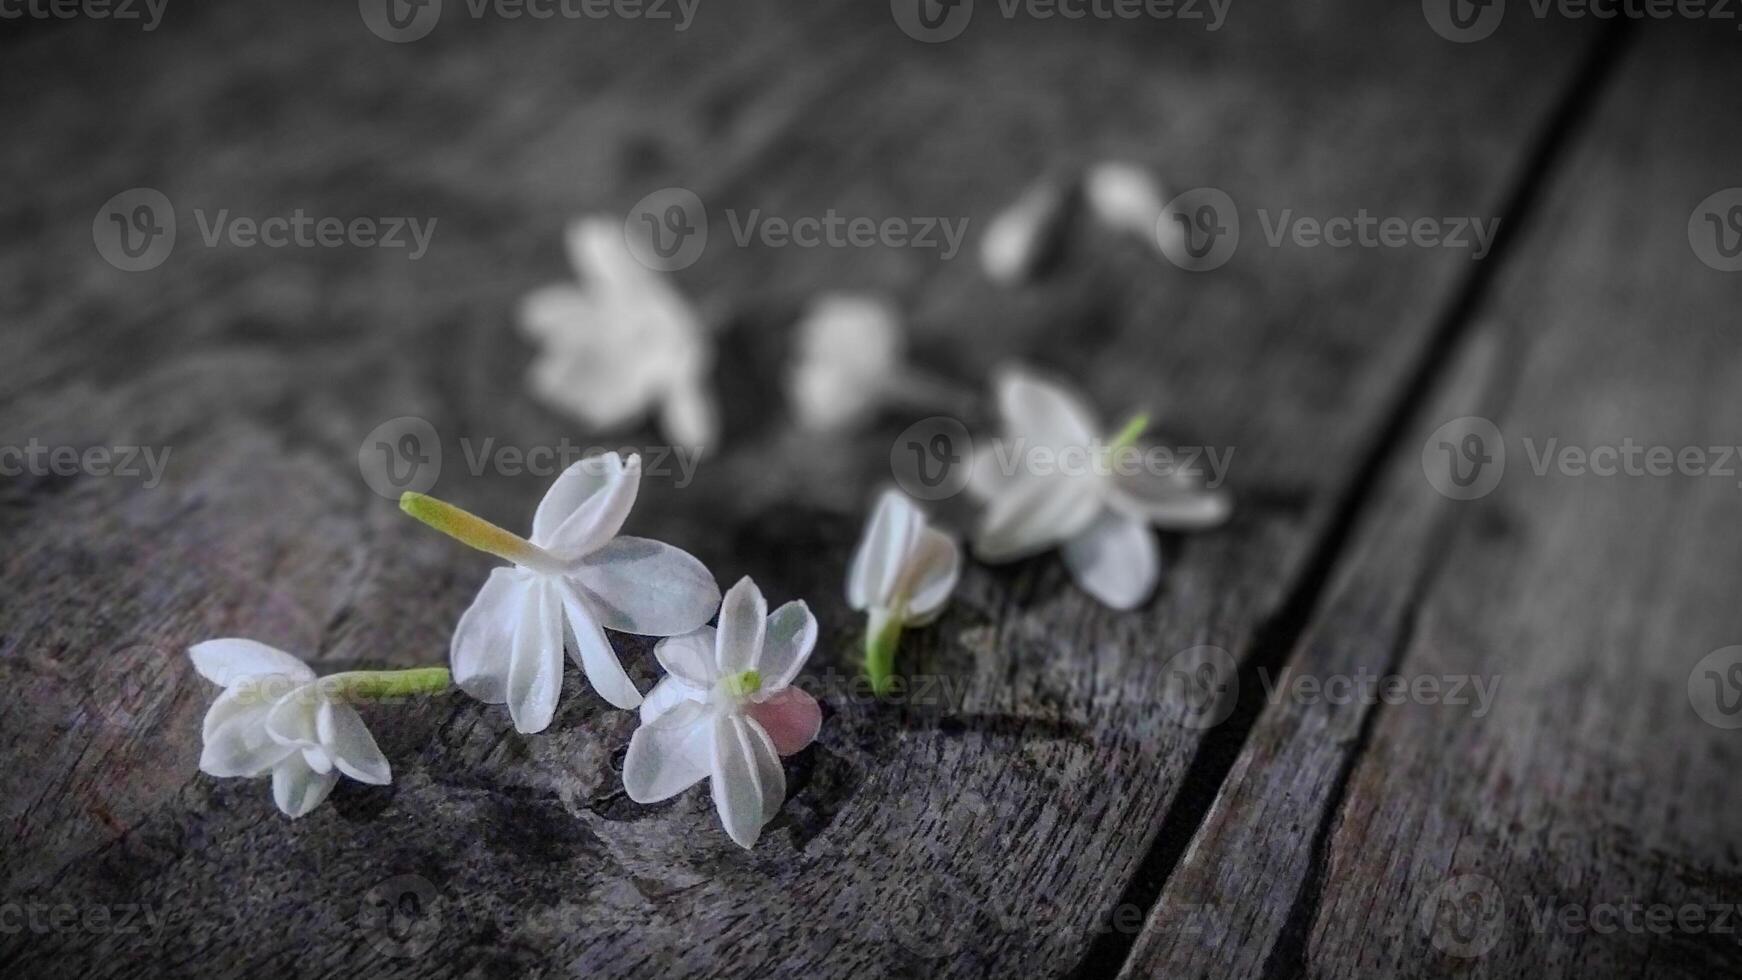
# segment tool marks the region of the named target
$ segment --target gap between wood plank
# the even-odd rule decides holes
[[[1238,692],[1259,692],[1260,672],[1280,672],[1310,623],[1328,581],[1388,459],[1474,321],[1474,315],[1523,228],[1527,227],[1549,176],[1557,168],[1576,129],[1590,117],[1632,34],[1626,21],[1615,21],[1603,27],[1527,154],[1518,176],[1502,199],[1501,219],[1491,253],[1464,276],[1386,415],[1383,426],[1366,451],[1321,540],[1313,547],[1302,573],[1276,613],[1255,628],[1251,651],[1238,673]],[[1115,907],[1141,907],[1148,922],[1167,882],[1210,811],[1262,712],[1262,697],[1239,697],[1231,715],[1203,738],[1154,839]],[[1290,913],[1283,934],[1267,960],[1266,979],[1292,974],[1275,972],[1299,966],[1325,874],[1323,844],[1339,813],[1348,782],[1380,711],[1377,705],[1363,721],[1359,737],[1339,774],[1331,805],[1316,832],[1311,872]],[[1072,976],[1076,980],[1115,976],[1125,967],[1141,931],[1106,930],[1098,934]],[[1393,659],[1401,655],[1414,628],[1414,600]]]

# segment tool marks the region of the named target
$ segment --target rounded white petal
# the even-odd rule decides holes
[[[712,752],[711,793],[722,822],[730,837],[743,848],[753,847],[768,816],[768,801],[772,798],[784,799],[784,774],[765,734],[759,737],[751,731],[748,719],[735,715],[723,715],[715,721]],[[773,757],[771,769],[767,757]]]
[[[554,587],[561,596],[566,618],[570,655],[596,692],[609,703],[621,709],[633,709],[642,703],[642,695],[628,675],[590,606],[564,582],[555,579]]]
[[[382,786],[391,782],[391,768],[356,709],[352,705],[325,700],[317,713],[317,732],[322,749],[341,772],[355,780]]]
[[[720,676],[715,660],[717,641],[716,629],[710,626],[702,626],[689,633],[661,640],[655,647],[655,657],[667,672],[690,686],[705,690],[711,688]]]
[[[640,720],[644,724],[654,723],[679,706],[689,702],[702,703],[708,699],[710,689],[692,685],[677,676],[669,676],[660,680],[646,696],[639,707]],[[707,653],[711,659],[712,650],[711,645]]]
[[[827,294],[815,300],[797,329],[798,355],[787,376],[787,391],[801,426],[818,432],[849,425],[865,417],[878,403],[891,377],[899,371],[905,345],[900,319],[888,303],[876,298],[849,294]]]
[[[577,336],[585,336],[608,327],[605,311],[589,293],[572,285],[556,285],[539,289],[525,297],[520,306],[518,319],[524,333],[534,340],[557,345],[569,343]]]
[[[1026,281],[1038,268],[1046,254],[1050,239],[1065,210],[1066,196],[1064,189],[1055,181],[1040,181],[1029,188],[1015,201],[991,220],[981,240],[981,266],[992,279],[1007,285]]]
[[[757,782],[762,794],[761,805],[762,821],[764,825],[773,820],[784,803],[786,784],[784,770],[774,743],[768,732],[754,718],[746,717],[740,721],[739,730],[749,744],[756,768]]]
[[[688,552],[659,541],[621,535],[584,557],[568,580],[586,600],[602,627],[643,636],[673,636],[691,632],[711,619],[721,600],[720,588],[706,566]]]
[[[632,735],[624,763],[623,778],[626,792],[634,802],[646,804],[664,800],[690,787],[709,774],[712,756],[713,721],[701,703],[688,701],[668,714],[669,722],[641,725]]]
[[[297,657],[254,640],[238,638],[225,638],[202,642],[189,649],[190,658],[196,670],[208,680],[228,688],[247,678],[271,675],[280,675],[299,681],[314,680],[314,671]]]
[[[272,705],[266,717],[266,728],[269,736],[283,745],[302,749],[319,747],[317,716],[320,706],[325,700],[311,683],[287,692]]]
[[[1195,481],[1176,474],[1118,475],[1112,478],[1109,504],[1128,515],[1149,521],[1166,530],[1196,530],[1212,528],[1225,523],[1232,514],[1232,498],[1227,492],[1203,488]]]
[[[1154,175],[1148,170],[1137,165],[1123,162],[1103,162],[1091,167],[1084,175],[1084,198],[1092,214],[1106,227],[1131,233],[1151,239],[1166,207],[1163,189]]]
[[[767,613],[766,600],[752,580],[746,575],[724,597],[720,608],[716,641],[716,665],[721,675],[735,674],[755,667],[763,644]]]
[[[216,777],[250,777],[262,774],[295,750],[276,741],[267,732],[265,719],[272,705],[261,701],[225,702],[228,692],[208,712],[208,724],[199,765],[201,771]],[[218,712],[221,704],[224,710],[218,723],[211,724],[212,712]]]
[[[1152,531],[1140,520],[1108,511],[1080,535],[1065,543],[1061,553],[1079,587],[1113,609],[1128,610],[1140,605],[1153,591],[1159,578],[1159,550]]]
[[[767,618],[763,646],[755,667],[761,674],[761,690],[772,692],[788,686],[797,675],[812,652],[818,636],[818,625],[807,604],[801,600],[792,600],[779,607]]]
[[[683,376],[671,383],[667,389],[660,408],[660,428],[675,445],[697,450],[714,448],[718,445],[720,422],[716,401],[700,376]]]
[[[1044,551],[1075,536],[1090,524],[1104,507],[1100,493],[1093,479],[1058,476],[1030,476],[1020,480],[988,503],[974,541],[975,553],[981,560],[994,563],[1015,560]]]
[[[961,564],[961,551],[956,541],[949,534],[928,528],[909,558],[906,582],[907,596],[906,608],[909,622],[919,624],[929,621],[942,611],[959,579]]]
[[[1019,367],[1007,367],[999,371],[994,380],[996,395],[1001,414],[1010,436],[1027,438],[1029,444],[1056,448],[1068,446],[1088,446],[1098,435],[1098,425],[1094,413],[1076,393],[1059,384],[1042,378]]]
[[[899,491],[890,488],[881,495],[863,534],[850,566],[847,587],[847,596],[852,609],[861,610],[890,605],[908,557],[925,529],[926,523],[922,511]]]
[[[528,593],[538,579],[531,574],[512,566],[493,570],[473,603],[460,618],[451,641],[450,660],[454,683],[469,695],[486,703],[499,704],[506,700],[508,675],[512,661],[513,640]]]
[[[562,685],[563,615],[561,604],[550,581],[538,581],[528,586],[513,639],[506,693],[510,713],[517,730],[526,735],[543,731],[553,718]]]
[[[633,453],[625,462],[615,452],[580,460],[564,471],[541,502],[534,519],[532,542],[563,557],[579,558],[602,546],[617,534],[633,506],[637,495],[641,473],[641,458]]]
[[[626,424],[643,414],[659,387],[660,378],[641,365],[624,364],[625,355],[596,344],[551,347],[536,356],[528,371],[528,381],[534,395],[548,405],[596,429],[609,429]]]
[[[338,773],[330,771],[321,774],[308,766],[300,753],[294,753],[272,769],[272,783],[275,802],[281,811],[293,819],[306,815],[321,803],[330,793],[338,778]]]

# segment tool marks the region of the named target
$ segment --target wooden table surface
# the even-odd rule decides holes
[[[1611,477],[1539,460],[1545,446],[1728,447],[1742,441],[1742,280],[1697,239],[1708,195],[1742,184],[1742,38],[1732,20],[1576,18],[1515,3],[1490,38],[1457,44],[1434,32],[1420,4],[1366,0],[1232,7],[1218,30],[1180,20],[1038,19],[982,0],[966,33],[944,44],[910,39],[881,2],[701,4],[688,30],[642,20],[515,21],[453,3],[428,38],[392,45],[368,32],[354,4],[170,4],[155,31],[118,21],[0,22],[0,447],[149,445],[171,451],[162,482],[32,470],[0,477],[1,962],[10,976],[658,977],[1742,976],[1742,731],[1693,702],[1713,652],[1742,642],[1741,490],[1735,471]],[[671,185],[694,189],[712,212],[967,218],[964,250],[736,247],[721,222],[702,261],[674,275],[718,329],[725,438],[689,481],[649,478],[629,530],[689,548],[726,584],[752,574],[774,602],[808,599],[822,630],[808,673],[826,713],[819,743],[787,761],[787,802],[754,851],[729,842],[703,789],[641,807],[622,792],[622,756],[635,723],[571,675],[551,729],[519,736],[504,711],[457,695],[364,710],[396,773],[391,787],[343,782],[311,816],[285,820],[262,783],[199,774],[200,721],[213,693],[184,656],[192,642],[240,634],[305,654],[322,670],[445,663],[450,630],[492,565],[408,520],[361,479],[357,448],[383,420],[417,415],[438,431],[447,462],[433,492],[511,527],[526,521],[548,480],[463,466],[464,444],[655,446],[652,428],[591,434],[528,396],[515,303],[565,274],[562,225]],[[846,563],[907,411],[845,436],[802,433],[779,390],[798,314],[814,294],[877,291],[904,311],[917,364],[979,393],[996,363],[1019,359],[1075,378],[1108,416],[1143,404],[1169,444],[1231,448],[1235,519],[1214,533],[1162,537],[1166,568],[1154,601],[1122,614],[1088,600],[1052,555],[994,569],[970,562],[946,616],[909,638],[899,664],[934,693],[882,704],[853,685],[861,621],[842,596]],[[1190,274],[1136,241],[1073,225],[1053,276],[1018,288],[991,283],[976,263],[977,231],[1036,177],[1111,158],[1153,165],[1171,188],[1218,187],[1238,205],[1242,243],[1221,269]],[[423,215],[439,222],[423,257],[386,249],[206,247],[190,214],[284,215]],[[1266,233],[1282,215],[1499,220],[1494,247],[1307,247]],[[117,270],[93,248],[92,217],[114,193],[160,189],[180,216],[175,253],[155,270]],[[1508,453],[1502,480],[1480,499],[1450,499],[1429,478],[1436,428],[1465,415],[1492,420]],[[1206,703],[1175,669],[1198,646],[1228,651]],[[1381,674],[1439,691],[1391,699],[1330,696]],[[657,677],[649,640],[619,639],[643,689]]]

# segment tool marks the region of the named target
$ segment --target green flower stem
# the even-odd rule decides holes
[[[1148,413],[1138,413],[1126,423],[1112,440],[1109,447],[1109,452],[1116,452],[1133,445],[1142,436],[1149,426],[1150,420]]]
[[[523,566],[541,570],[555,570],[560,564],[554,557],[525,539],[451,504],[423,494],[407,492],[399,499],[402,511],[431,527],[473,548]]]
[[[895,654],[903,631],[903,622],[898,610],[877,610],[870,612],[865,650],[866,658],[866,671],[874,693],[881,696],[887,693],[892,679]]]
[[[450,669],[440,667],[397,670],[359,671],[339,673],[322,678],[319,682],[329,696],[344,700],[375,700],[416,695],[445,693],[452,685]]]

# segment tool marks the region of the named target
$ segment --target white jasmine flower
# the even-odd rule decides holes
[[[687,552],[660,542],[618,534],[636,499],[641,471],[640,457],[609,453],[572,464],[550,488],[535,513],[530,541],[446,503],[421,494],[404,494],[400,505],[407,513],[470,546],[513,562],[512,566],[494,570],[457,626],[450,648],[454,682],[472,696],[489,703],[507,703],[518,732],[541,732],[553,718],[562,682],[565,639],[575,661],[599,695],[618,708],[635,708],[643,699],[619,661],[603,629],[658,637],[686,633],[705,623],[720,600],[717,584],[703,564]]]
[[[926,625],[940,615],[959,578],[961,555],[956,541],[946,533],[929,527],[923,511],[900,492],[891,488],[882,494],[851,562],[846,595],[853,609],[867,612],[866,667],[874,692],[885,693],[892,675],[894,653],[904,626]]]
[[[1223,523],[1232,512],[1228,495],[1204,488],[1173,465],[1158,472],[1134,444],[1148,423],[1141,414],[1110,440],[1102,439],[1095,416],[1077,394],[1018,370],[1006,370],[995,380],[997,401],[1009,437],[977,453],[968,489],[988,504],[974,539],[975,556],[992,563],[1014,560],[1060,546],[1067,566],[1080,587],[1114,609],[1131,609],[1147,599],[1159,577],[1159,551],[1148,524],[1171,530],[1205,529]]]
[[[788,394],[802,426],[815,431],[831,431],[862,421],[874,411],[901,370],[905,344],[899,317],[886,303],[874,298],[844,294],[827,294],[814,301],[798,328],[798,356],[788,375]]]
[[[1158,180],[1149,170],[1134,164],[1122,162],[1102,162],[1091,167],[1084,176],[1084,196],[1089,209],[1104,226],[1132,234],[1159,247],[1159,235],[1174,230],[1158,228],[1166,207],[1164,192]]]
[[[1025,281],[1032,277],[1042,264],[1067,208],[1067,190],[1055,181],[1045,180],[1030,187],[1014,202],[996,216],[988,226],[981,243],[981,259],[984,270],[993,280],[1009,285]]]
[[[816,643],[817,624],[804,601],[790,601],[769,615],[761,592],[747,576],[728,591],[720,608],[718,628],[703,627],[687,635],[664,640],[656,648],[656,657],[668,673],[641,705],[641,724],[631,738],[624,765],[624,786],[631,799],[644,804],[667,799],[708,776],[716,808],[729,835],[739,845],[750,849],[785,800],[785,778],[780,757],[798,752],[815,739],[821,723],[821,710],[809,693],[791,685]]]
[[[302,660],[254,640],[230,638],[207,641],[189,648],[190,657],[198,673],[225,689],[205,715],[200,770],[216,777],[256,777],[271,774],[276,805],[290,818],[303,817],[327,797],[341,773],[364,783],[388,784],[392,771],[357,711],[346,701],[354,699],[440,692],[449,686],[449,672],[444,668],[350,672],[319,678]]]
[[[581,285],[550,285],[527,296],[520,313],[522,328],[544,348],[530,370],[530,383],[536,397],[600,430],[630,424],[650,410],[657,410],[662,431],[677,444],[697,448],[714,446],[718,433],[718,411],[706,382],[714,355],[700,316],[663,276],[638,262],[624,241],[621,222],[589,216],[572,222],[567,234],[567,251]]]

